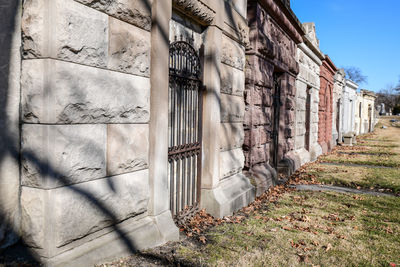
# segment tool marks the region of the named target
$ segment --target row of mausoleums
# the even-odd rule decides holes
[[[230,214],[253,201],[256,196],[279,182],[305,163],[316,159],[339,143],[353,141],[355,135],[371,131],[375,125],[374,94],[364,90],[357,94],[357,84],[345,79],[343,71],[337,69],[329,57],[321,52],[313,23],[301,24],[291,9],[289,0],[118,0],[108,1],[86,0],[27,0],[14,1],[2,6],[5,22],[1,26],[6,46],[2,50],[0,59],[5,71],[1,72],[1,142],[4,148],[0,155],[0,248],[10,246],[20,239],[44,264],[76,266],[97,262],[177,239],[179,235],[172,217],[185,213],[188,207],[202,207],[218,218]]]

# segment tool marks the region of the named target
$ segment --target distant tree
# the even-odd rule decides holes
[[[400,105],[400,97],[398,87],[400,85],[389,84],[385,87],[387,88],[382,89],[376,94],[377,98],[375,102],[378,106],[382,103],[386,104],[385,105],[386,111],[390,111],[388,110]]]
[[[359,84],[366,83],[367,83],[368,79],[368,77],[363,75],[361,70],[359,68],[350,66],[352,67],[345,67],[343,68],[345,72],[347,78]]]
[[[399,80],[397,84],[394,89],[400,94],[400,77],[399,75]]]

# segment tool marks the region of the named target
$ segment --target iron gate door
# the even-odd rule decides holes
[[[278,170],[278,162],[279,140],[279,134],[280,112],[281,105],[280,94],[281,88],[280,84],[279,75],[280,74],[274,73],[273,78],[274,82],[273,103],[273,121],[271,139],[272,139],[272,143],[271,154],[270,152],[273,167],[277,172]]]
[[[201,67],[199,57],[192,45],[184,41],[176,41],[170,44],[169,60],[169,146],[168,150],[170,193],[170,208],[173,215],[176,215],[187,207],[197,206],[200,200],[200,193],[201,133],[201,83],[200,79]]]

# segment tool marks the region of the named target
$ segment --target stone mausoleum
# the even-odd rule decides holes
[[[296,77],[299,72],[299,65],[296,59],[297,45],[303,41],[304,30],[290,8],[289,1],[285,2],[277,0],[249,0],[248,5],[248,20],[250,31],[250,44],[246,50],[247,59],[246,72],[246,83],[245,96],[246,108],[244,125],[245,129],[245,139],[243,148],[245,153],[245,168],[249,177],[254,178],[257,188],[257,193],[263,192],[277,180],[277,173],[284,175],[294,170],[295,124]]]
[[[88,266],[180,238],[176,221],[203,208],[214,217],[224,217],[247,205],[271,186],[281,182],[304,163],[315,160],[349,135],[353,139],[356,129],[362,132],[371,131],[374,125],[373,94],[362,90],[359,96],[360,109],[357,127],[355,117],[358,85],[344,78],[344,73],[337,70],[331,59],[320,51],[314,23],[301,24],[291,9],[290,0],[16,0],[0,4],[2,48],[0,55],[0,194],[0,250],[22,240],[28,251],[46,266]]]
[[[355,117],[357,97],[357,91],[359,85],[348,79],[345,80],[345,85],[343,89],[342,100],[342,114],[341,118],[342,124],[341,130],[342,130],[343,141],[348,140],[354,140],[355,138]],[[350,141],[351,145],[352,141]]]
[[[332,142],[332,130],[333,98],[334,76],[336,74],[337,68],[327,54],[323,61],[320,69],[320,73],[319,110],[318,137],[318,142],[322,148],[322,152],[325,153],[330,152],[334,145]]]
[[[245,47],[249,44],[246,0],[225,1],[221,0],[122,0],[106,1],[84,0],[27,0],[13,1],[2,7],[7,13],[7,21],[3,26],[8,46],[2,53],[2,64],[8,68],[6,74],[1,73],[2,91],[1,119],[2,129],[1,142],[5,149],[1,154],[0,198],[1,210],[0,247],[8,246],[20,238],[42,262],[49,265],[85,266],[179,238],[173,218],[191,207],[202,207],[216,217],[227,215],[251,202],[254,198],[254,188],[242,172],[245,159],[242,148],[244,140]],[[286,53],[294,51],[295,43],[285,36],[285,49],[277,50],[279,59],[285,58],[286,69],[296,70],[295,61]],[[290,82],[290,94],[294,96],[294,79],[285,75],[282,83]],[[281,35],[277,27],[274,37]],[[293,102],[284,106],[291,110]]]
[[[295,154],[297,158],[297,162],[298,167],[310,161],[315,161],[318,156],[322,154],[322,149],[318,142],[318,117],[320,80],[320,67],[324,58],[323,54],[319,48],[319,40],[317,39],[315,25],[314,23],[302,23],[307,34],[303,36],[303,43],[299,44],[297,50],[297,56],[300,67],[300,71],[296,81],[296,123]]]
[[[343,106],[342,108],[343,102],[342,97],[343,91],[345,84],[345,74],[344,69],[339,69],[336,73],[334,77],[333,97],[332,102],[333,100],[332,113],[332,141],[333,145],[337,145],[337,144],[342,142],[343,134],[343,130],[341,129],[342,125],[342,118]]]
[[[355,116],[355,131],[357,135],[364,134],[368,133],[373,131],[376,123],[376,119],[375,102],[376,96],[374,92],[363,89],[362,88],[358,94],[357,92],[357,98]]]

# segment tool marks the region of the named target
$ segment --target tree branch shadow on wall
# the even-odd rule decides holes
[[[2,16],[0,20],[0,41],[1,45],[0,64],[0,158],[0,166],[6,157],[10,157],[20,165],[21,164],[20,145],[20,139],[13,134],[10,130],[11,125],[7,118],[8,111],[9,81],[11,75],[10,70],[12,43],[12,35],[16,29],[16,17],[19,13],[19,1],[0,0],[0,8]],[[132,254],[140,254],[144,257],[153,258],[157,258],[165,262],[165,258],[151,253],[140,253],[132,240],[128,238],[125,232],[117,223],[120,223],[115,214],[105,203],[93,196],[93,194],[83,189],[75,187],[67,187],[75,193],[83,197],[86,201],[91,203],[94,207],[102,212],[104,216],[108,217],[112,223],[111,226],[125,246]],[[35,260],[35,253],[23,245],[23,237],[21,236],[20,229],[14,229],[14,223],[6,220],[5,211],[0,208],[0,228],[5,229],[11,229],[5,234],[17,237],[20,241],[15,245],[0,251],[0,263],[7,261],[14,261],[16,258],[29,261],[35,265],[41,263]],[[62,185],[67,185],[71,184],[66,174],[52,166],[33,151],[24,152],[24,159],[30,162],[39,172],[43,177],[51,173],[50,177],[56,177]],[[169,43],[169,35],[162,30],[163,41]],[[235,25],[233,15],[228,8],[228,17],[231,21],[231,25]],[[149,0],[143,0],[150,11],[152,9]],[[212,60],[214,64],[220,64],[215,57],[207,60]],[[218,100],[221,106],[221,101],[220,96],[213,92]],[[161,30],[163,29],[156,23],[151,27],[157,27]],[[232,150],[230,150],[231,157],[235,156]],[[221,78],[221,72],[217,75]],[[234,29],[239,33],[239,29]],[[21,124],[19,130],[21,133]],[[109,185],[112,190],[112,184]],[[227,132],[222,134],[228,135]],[[0,203],[1,208],[3,203]]]
[[[16,62],[11,62],[12,54],[12,45],[13,33],[18,31],[16,22],[18,18],[20,6],[20,1],[0,0],[0,12],[2,15],[0,19],[0,42],[1,46],[0,59],[0,167],[8,156],[21,167],[20,138],[10,131],[11,124],[8,120],[8,113],[9,97],[11,84],[9,81],[11,75],[10,64]],[[14,264],[16,260],[25,262],[28,261],[35,266],[40,264],[34,252],[24,245],[24,242],[20,227],[15,227],[14,222],[9,221],[6,217],[6,211],[3,206],[4,203],[0,203],[0,230],[5,229],[5,236],[0,235],[0,242],[4,242],[7,237],[11,236],[15,239],[12,242],[8,242],[9,247],[0,249],[0,264]],[[90,192],[81,188],[73,187],[68,188],[91,204],[113,223],[108,227],[112,227],[115,232],[128,251],[132,253],[140,253],[137,248],[133,240],[127,237],[127,233],[117,224],[121,222],[107,204],[98,199]],[[55,177],[61,185],[67,185],[71,184],[66,174],[52,166],[44,159],[33,151],[27,151],[23,153],[24,159],[37,169],[40,175],[44,176]],[[151,5],[149,0],[143,0],[148,10],[151,10]],[[163,31],[164,42],[168,42],[168,35]],[[21,174],[19,174],[19,184],[21,187]],[[158,27],[161,31],[162,27],[153,24],[153,27]],[[8,177],[1,177],[2,180],[11,179]],[[21,134],[21,121],[19,124],[19,131]],[[113,190],[113,185],[109,183],[110,188]],[[147,258],[147,253],[142,255]],[[154,258],[154,256],[149,255],[148,257]]]

